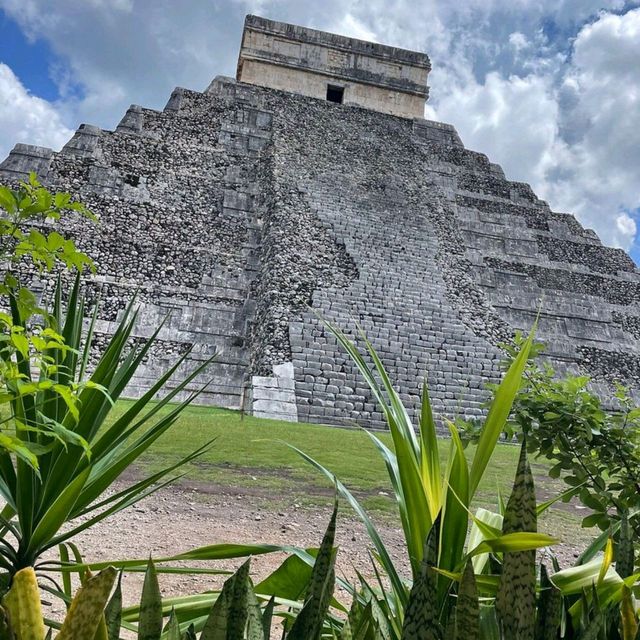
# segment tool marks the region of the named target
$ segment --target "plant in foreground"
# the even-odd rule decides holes
[[[593,512],[583,519],[583,527],[597,526],[604,531],[621,520],[624,514],[631,514],[629,519],[637,540],[640,536],[640,411],[623,387],[618,387],[614,399],[619,407],[615,410],[605,410],[600,399],[589,387],[591,381],[588,377],[569,375],[558,378],[550,366],[541,366],[534,360],[530,360],[521,387],[516,397],[511,421],[514,429],[526,436],[528,451],[553,462],[549,474],[555,478],[561,477],[570,486],[574,486],[581,502]],[[509,350],[509,354],[512,358],[515,351]]]
[[[85,268],[94,269],[92,260],[77,248],[72,240],[51,229],[52,224],[72,213],[95,220],[95,216],[67,193],[51,193],[39,184],[34,173],[15,190],[0,185],[0,355],[0,404],[3,410],[0,422],[0,450],[16,456],[29,466],[38,469],[38,456],[51,441],[79,443],[78,438],[58,422],[34,421],[28,413],[15,410],[23,405],[32,405],[39,390],[47,389],[50,401],[67,404],[70,411],[77,411],[81,388],[56,368],[56,354],[64,359],[70,349],[46,309],[38,303],[34,290],[20,281],[23,275],[32,283],[35,274],[52,275],[57,269],[75,270],[80,274]],[[40,371],[37,383],[30,380],[31,369]],[[30,434],[38,434],[38,444]]]
[[[635,585],[638,577],[628,572],[628,554],[619,549],[617,571],[612,570],[613,554],[609,554],[602,563],[593,556],[607,544],[607,537],[596,539],[580,560],[583,566],[556,572],[550,579],[542,568],[542,578],[536,580],[535,549],[551,545],[555,539],[536,532],[537,516],[556,500],[536,506],[533,482],[523,446],[514,489],[506,509],[501,504],[497,514],[481,508],[471,513],[472,502],[498,442],[505,430],[533,345],[533,331],[521,344],[500,384],[496,387],[471,463],[467,462],[457,429],[450,423],[451,445],[445,470],[440,467],[435,424],[425,383],[423,390],[419,429],[417,433],[380,359],[370,343],[362,336],[372,367],[346,335],[334,327],[329,327],[358,367],[382,409],[393,440],[393,451],[372,433],[368,434],[385,462],[398,505],[413,580],[403,580],[371,519],[350,491],[338,481],[338,490],[364,522],[373,546],[374,568],[383,575],[377,586],[362,581],[369,602],[375,601],[376,623],[385,639],[441,638],[464,630],[465,639],[473,640],[467,628],[476,628],[458,619],[458,602],[465,602],[478,611],[478,638],[502,638],[506,640],[531,640],[539,638],[587,638],[605,628],[598,626],[605,616],[602,607],[613,607],[611,629],[619,622],[623,605],[631,612],[625,590]],[[562,619],[558,624],[541,624],[561,605]],[[332,480],[331,472],[299,450],[300,455]],[[416,598],[431,605],[427,617],[423,604],[416,605]],[[476,590],[481,598],[476,604],[471,594]],[[355,585],[349,589],[361,599]]]

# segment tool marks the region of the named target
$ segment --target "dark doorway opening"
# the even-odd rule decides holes
[[[341,87],[333,85],[328,85],[326,98],[327,100],[335,103],[342,104],[344,95],[344,87]]]

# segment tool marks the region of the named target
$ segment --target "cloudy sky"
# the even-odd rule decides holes
[[[234,75],[244,14],[250,13],[429,53],[432,61],[431,94],[426,117],[455,124],[466,146],[487,153],[492,161],[500,163],[511,179],[526,181],[558,211],[573,211],[585,225],[596,229],[607,244],[623,247],[640,263],[640,241],[637,222],[640,212],[640,0],[390,0],[326,0],[319,2],[288,0],[57,0],[0,0],[0,158],[18,141],[60,148],[82,121],[113,129],[130,103],[161,109],[175,85],[202,91],[216,74]]]

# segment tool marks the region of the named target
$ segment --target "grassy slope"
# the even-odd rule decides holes
[[[141,464],[148,469],[155,469],[168,464],[212,438],[217,439],[211,451],[187,468],[187,480],[226,487],[231,491],[254,492],[272,499],[275,508],[285,503],[315,504],[327,502],[332,489],[330,483],[284,443],[288,443],[303,450],[335,473],[370,508],[392,516],[396,511],[384,465],[367,435],[363,431],[259,419],[248,416],[242,417],[238,412],[206,407],[189,407],[168,433],[156,443]],[[517,461],[518,448],[508,445],[498,445],[478,494],[477,505],[494,507],[498,488],[508,497]],[[579,516],[563,507],[553,509],[541,524],[542,528],[563,538],[586,535],[579,528]],[[545,465],[533,463],[533,467],[541,500],[557,495],[563,488],[563,483],[547,478]],[[441,460],[445,458],[449,442],[443,439],[440,443]],[[383,433],[379,436],[391,446],[390,435]],[[119,411],[127,405],[125,400],[119,404]],[[469,447],[469,456],[473,456],[473,448]]]

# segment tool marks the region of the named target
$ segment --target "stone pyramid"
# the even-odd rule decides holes
[[[414,113],[427,97],[427,56],[248,16],[245,26],[237,80],[218,76],[203,93],[176,88],[162,112],[132,105],[113,132],[83,124],[59,153],[19,143],[0,167],[0,181],[14,183],[33,170],[46,185],[75,193],[102,218],[100,224],[74,223],[67,230],[97,262],[98,273],[88,286],[89,295],[102,295],[97,344],[113,330],[119,313],[136,290],[141,307],[137,337],[146,338],[170,311],[159,340],[127,393],[138,395],[183,352],[190,350],[183,373],[218,352],[209,374],[194,381],[193,388],[211,378],[201,402],[251,411],[258,416],[333,424],[383,425],[380,411],[353,365],[318,319],[318,314],[354,334],[358,322],[380,354],[408,407],[414,412],[425,374],[438,415],[480,416],[487,383],[500,378],[501,342],[510,339],[516,329],[528,330],[542,304],[538,335],[555,367],[588,373],[604,395],[615,380],[635,388],[640,378],[640,274],[624,251],[607,247],[571,215],[553,212],[526,184],[511,181],[483,154],[466,149],[452,126],[422,119]]]

